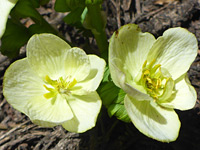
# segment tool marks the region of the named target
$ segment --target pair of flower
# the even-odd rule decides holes
[[[109,66],[112,79],[115,84],[127,93],[124,100],[125,107],[132,122],[143,134],[160,141],[170,142],[176,139],[178,135],[180,127],[180,123],[177,115],[173,109],[187,110],[193,107],[196,100],[196,93],[194,89],[190,84],[186,73],[197,54],[197,41],[194,35],[181,28],[173,28],[165,31],[163,35],[156,40],[150,33],[142,33],[137,25],[130,24],[122,27],[114,33],[110,40],[109,51]],[[41,126],[52,127],[56,125],[61,125],[67,130],[73,132],[83,132],[95,126],[96,120],[101,107],[101,100],[96,91],[103,77],[105,65],[105,61],[97,56],[93,55],[87,55],[84,51],[79,48],[71,48],[66,42],[52,34],[40,34],[32,36],[27,45],[27,57],[13,63],[7,70],[4,77],[3,86],[3,93],[7,100],[13,107],[27,115],[33,122]]]

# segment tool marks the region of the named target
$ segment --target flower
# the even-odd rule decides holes
[[[52,127],[58,125],[62,125],[67,130],[73,132],[83,132],[95,126],[96,120],[100,110],[102,102],[96,91],[103,77],[105,65],[105,61],[97,56],[93,55],[88,55],[81,49],[76,47],[72,48],[64,41],[56,36],[51,34],[36,34],[29,39],[27,46],[27,57],[13,63],[7,70],[4,76],[3,85],[3,93],[8,102],[16,109],[27,115],[31,119],[33,123],[46,127]]]
[[[0,39],[4,33],[6,27],[6,23],[8,18],[8,16],[12,8],[14,7],[18,0],[1,0],[0,3],[0,20],[1,18],[0,25]]]
[[[194,60],[197,54],[198,47],[196,38],[193,34],[182,28],[172,28],[165,31],[162,36],[157,39],[149,33],[142,33],[138,26],[133,24],[129,24],[122,27],[111,36],[109,48],[109,65],[112,79],[116,85],[125,91],[126,95],[124,99],[124,105],[131,120],[138,130],[147,136],[160,141],[167,142],[173,141],[177,139],[180,128],[180,121],[174,109],[184,110],[191,109],[195,104],[197,96],[195,90],[191,85],[188,79],[187,72],[191,64]]]

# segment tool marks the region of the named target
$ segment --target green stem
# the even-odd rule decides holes
[[[100,5],[94,4],[96,5],[89,5],[87,6],[88,10],[88,15],[90,22],[91,25],[93,29],[91,29],[92,32],[96,40],[98,48],[99,48],[101,54],[103,58],[107,57],[108,46],[107,35],[106,37],[105,26],[105,22],[103,17],[101,13],[101,10]]]

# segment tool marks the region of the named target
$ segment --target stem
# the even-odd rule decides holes
[[[105,25],[103,17],[101,13],[101,10],[100,5],[94,4],[96,5],[89,5],[87,6],[88,10],[88,14],[90,22],[93,28],[92,30],[91,30],[95,38],[99,49],[102,56],[103,57],[107,59],[108,43],[106,34],[104,25]]]

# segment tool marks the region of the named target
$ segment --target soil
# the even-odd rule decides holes
[[[59,126],[52,128],[45,128],[32,124],[30,120],[26,116],[12,108],[3,97],[2,88],[3,75],[7,67],[14,61],[25,56],[25,51],[23,47],[18,58],[10,60],[6,56],[0,55],[0,139],[0,150],[73,150],[153,150],[196,150],[200,149],[200,82],[200,51],[199,49],[198,54],[188,73],[191,84],[195,87],[198,97],[195,107],[193,109],[186,111],[180,111],[176,110],[179,116],[181,123],[181,128],[179,136],[175,142],[167,143],[158,142],[145,136],[136,129],[133,124],[119,121],[114,117],[110,118],[107,113],[106,109],[103,107],[98,119],[96,127],[84,133],[80,134],[68,132]],[[200,45],[200,0],[106,0],[103,5],[103,9],[107,14],[107,22],[106,31],[108,39],[110,38],[113,32],[117,30],[121,26],[130,23],[135,23],[139,25],[143,32],[149,32],[153,34],[157,37],[161,35],[167,29],[173,27],[184,27],[196,35],[199,45]],[[77,29],[64,23],[61,19],[67,14],[58,13],[53,10],[55,0],[51,0],[48,4],[38,9],[47,21],[60,31],[63,36],[74,45],[85,48],[89,40],[84,37],[82,32],[77,32]],[[96,44],[92,36],[89,41],[93,48],[97,48]],[[29,19],[25,21],[26,25],[30,25],[33,22]],[[92,53],[89,49],[86,53]]]

